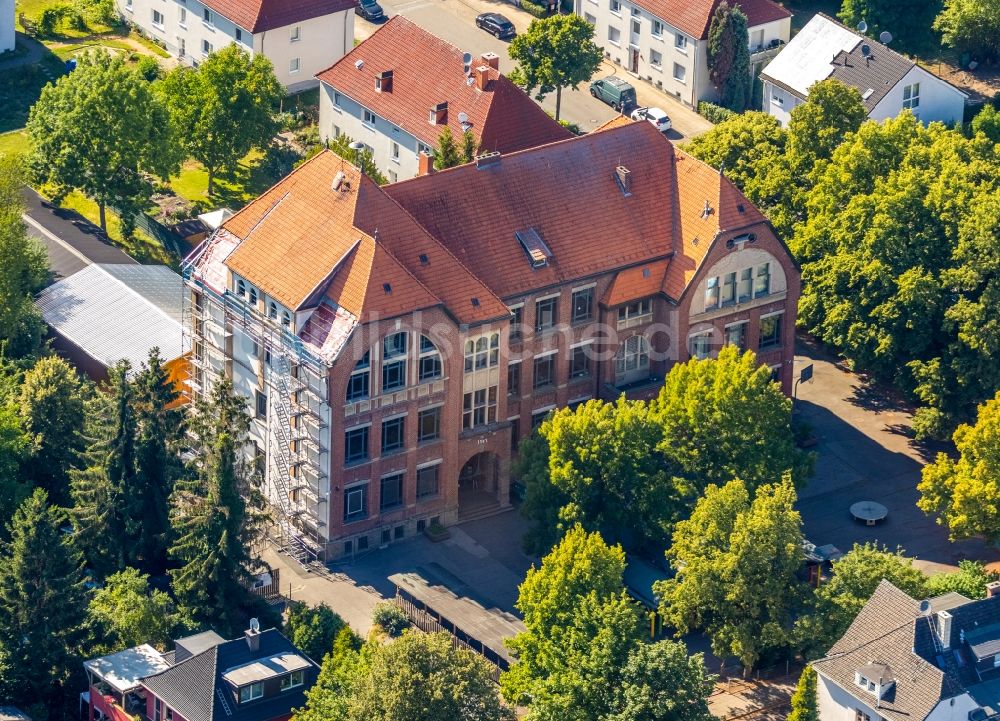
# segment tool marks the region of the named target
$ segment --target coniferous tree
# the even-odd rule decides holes
[[[25,707],[37,719],[45,719],[62,706],[77,689],[70,681],[70,675],[77,668],[81,643],[85,636],[88,598],[81,554],[74,546],[73,537],[63,533],[64,512],[48,504],[48,495],[43,489],[38,489],[17,509],[9,526],[10,539],[0,550],[0,660],[10,700]]]
[[[788,721],[820,721],[817,707],[817,682],[816,673],[812,666],[806,666],[803,670],[791,700],[791,711],[788,717]]]
[[[180,472],[176,447],[181,435],[182,419],[179,411],[171,406],[178,400],[178,395],[163,364],[157,347],[150,351],[148,360],[134,379],[134,392],[136,427],[136,467],[135,492],[130,494],[130,536],[136,540],[135,557],[144,570],[152,574],[161,573],[165,567],[170,528],[169,515],[169,498]]]
[[[260,561],[252,554],[261,537],[266,516],[259,480],[252,466],[242,455],[250,422],[245,400],[236,394],[231,381],[220,376],[214,384],[208,400],[199,401],[191,425],[196,439],[197,455],[192,467],[193,477],[178,481],[171,497],[171,518],[175,540],[168,553],[182,566],[171,572],[174,590],[181,611],[194,619],[211,625],[222,633],[238,633],[243,623],[241,611],[252,600],[247,590]]]
[[[461,151],[462,161],[465,163],[469,163],[475,160],[477,149],[475,138],[471,130],[466,130],[463,134]]]
[[[461,162],[460,151],[456,145],[452,131],[446,126],[440,135],[438,141],[438,147],[435,153],[434,162],[434,167],[439,170],[445,169],[459,165]]]
[[[747,18],[738,5],[731,5],[724,0],[716,9],[709,28],[707,59],[711,80],[721,95],[721,105],[738,113],[742,112],[750,105],[752,82],[750,67],[749,40]]]

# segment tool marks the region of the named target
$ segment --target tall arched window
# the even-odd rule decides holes
[[[368,398],[370,394],[370,352],[366,352],[363,358],[357,363],[348,383],[346,395],[347,402],[351,402]]]
[[[648,341],[643,335],[635,335],[627,339],[620,346],[615,360],[616,382],[619,385],[632,382],[648,377],[649,373],[649,346]]]
[[[426,335],[421,335],[420,340],[418,364],[418,382],[423,383],[442,377],[443,372],[441,356],[438,350],[432,341]]]

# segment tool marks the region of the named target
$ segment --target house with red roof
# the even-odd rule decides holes
[[[325,141],[343,134],[362,143],[372,152],[376,165],[390,182],[412,178],[430,165],[430,155],[447,127],[460,147],[464,132],[471,131],[480,153],[495,152],[508,153],[572,137],[570,132],[548,116],[530,97],[498,71],[499,57],[494,53],[483,53],[465,62],[465,53],[397,14],[330,68],[320,73],[320,135]]]
[[[119,12],[124,20],[158,43],[183,62],[196,66],[212,52],[234,42],[251,54],[262,54],[272,61],[277,78],[290,93],[317,86],[315,75],[341,58],[353,45],[355,0],[115,0]]]
[[[701,101],[718,101],[718,93],[710,81],[707,62],[708,31],[715,11],[722,0],[575,0],[575,12],[595,26],[595,42],[603,48],[608,59],[621,66],[623,78],[630,75],[647,80],[667,94],[692,107]],[[730,0],[730,5],[738,5],[747,16],[751,57],[751,71],[754,78],[791,36],[791,12],[772,0]]]
[[[258,466],[265,470],[265,490],[290,552],[332,560],[390,544],[430,528],[501,511],[510,504],[511,464],[519,445],[553,409],[578,405],[590,399],[652,398],[675,363],[710,356],[726,343],[752,350],[790,395],[800,271],[767,220],[724,175],[677,148],[649,123],[619,118],[595,132],[519,151],[482,154],[472,163],[381,186],[329,150],[312,158],[229,219],[185,263],[187,317],[192,344],[191,394],[201,397],[224,372],[255,415],[249,435]]]

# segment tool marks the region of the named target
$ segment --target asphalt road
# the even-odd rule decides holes
[[[527,13],[501,0],[379,0],[387,16],[401,15],[448,42],[476,56],[488,51],[496,52],[500,58],[500,70],[506,74],[515,67],[508,54],[508,42],[499,40],[476,27],[474,18],[481,13],[491,11],[501,13],[511,20],[519,33],[525,31],[533,18]],[[709,129],[712,125],[696,113],[638,78],[628,78],[621,69],[606,62],[594,77],[602,77],[613,74],[624,77],[636,87],[639,105],[655,105],[664,109],[674,122],[675,130],[667,135],[673,140],[681,140]],[[619,115],[607,105],[589,96],[588,84],[583,83],[578,90],[563,90],[561,105],[561,118],[575,123],[586,133]],[[357,16],[355,22],[355,36],[359,41],[368,37],[378,27]],[[551,113],[555,112],[555,94],[551,93],[540,105]]]

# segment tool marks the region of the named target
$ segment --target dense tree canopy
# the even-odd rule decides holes
[[[142,644],[150,644],[161,650],[167,650],[179,621],[173,603],[168,594],[160,590],[150,588],[148,576],[132,567],[107,577],[104,586],[96,591],[89,605],[89,619],[103,638],[107,654]],[[96,649],[90,649],[90,655],[97,656]]]
[[[303,603],[296,603],[291,606],[286,624],[286,634],[295,646],[318,662],[333,651],[334,641],[346,624],[343,619],[324,603],[317,606],[309,606]]]
[[[808,664],[803,670],[798,681],[796,689],[791,700],[791,710],[788,717],[788,721],[819,721],[816,671]]]
[[[856,28],[863,19],[867,25],[866,35],[876,40],[884,30],[890,32],[893,39],[889,45],[896,50],[914,53],[925,49],[933,42],[931,26],[942,5],[941,0],[922,0],[916,3],[891,0],[844,0],[837,18],[852,28]]]
[[[577,14],[560,14],[532,21],[527,31],[518,35],[511,41],[508,51],[511,58],[518,65],[509,75],[510,79],[540,100],[553,91],[556,93],[555,119],[559,121],[562,89],[566,87],[577,88],[580,83],[588,81],[599,68],[603,57],[603,51],[593,42],[594,26]]]
[[[934,21],[933,28],[942,34],[942,43],[963,52],[973,53],[980,61],[995,60],[1000,57],[1000,0],[944,0],[944,8]]]
[[[710,79],[720,96],[722,106],[739,113],[750,107],[753,82],[750,66],[749,38],[747,17],[739,5],[722,0],[716,8],[709,26],[707,50],[707,61]]]

